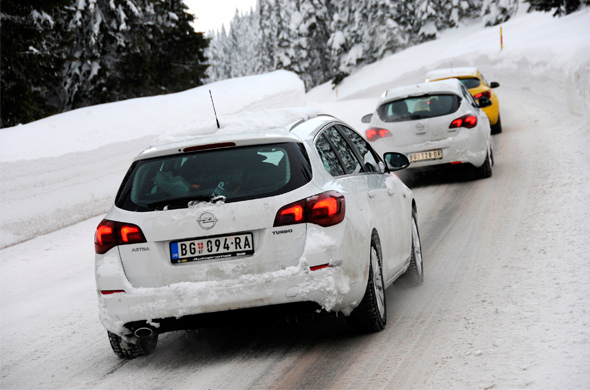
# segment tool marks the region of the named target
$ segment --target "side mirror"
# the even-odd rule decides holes
[[[361,122],[364,123],[370,123],[370,122],[372,118],[373,114],[368,114],[366,115],[361,118]]]
[[[477,100],[477,105],[479,108],[483,108],[488,107],[492,105],[492,101],[489,99],[483,98],[481,98]]]
[[[501,85],[497,82],[491,82],[490,87],[491,88],[496,88],[500,86]]]
[[[406,168],[411,164],[408,158],[405,154],[394,152],[388,152],[384,154],[384,159],[387,167],[389,171],[395,171],[400,170]]]

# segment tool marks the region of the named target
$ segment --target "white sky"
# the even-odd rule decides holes
[[[184,2],[189,8],[189,12],[195,15],[196,19],[194,25],[197,31],[206,33],[212,30],[220,30],[223,23],[228,31],[229,23],[234,16],[237,8],[241,12],[248,12],[251,8],[255,10],[256,4],[256,0],[184,0]]]

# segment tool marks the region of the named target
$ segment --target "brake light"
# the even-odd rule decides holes
[[[120,293],[125,293],[125,291],[123,290],[102,290],[100,291],[102,295],[108,295]]]
[[[366,136],[369,141],[374,141],[380,138],[390,137],[391,133],[386,129],[380,128],[376,128],[372,127],[366,130]]]
[[[473,96],[475,99],[479,99],[483,97],[483,98],[490,99],[491,97],[491,91],[486,91],[479,93]]]
[[[339,223],[344,219],[345,213],[345,199],[343,195],[335,191],[329,191],[292,203],[283,207],[277,212],[274,223],[274,227],[303,223],[311,223],[326,227],[335,225]]]
[[[452,121],[449,127],[450,129],[455,128],[463,127],[468,128],[472,128],[476,126],[477,124],[477,116],[471,115],[468,114],[456,119]]]
[[[103,254],[115,246],[122,245],[146,242],[145,236],[139,227],[135,225],[126,223],[112,221],[104,219],[98,226],[95,233],[95,252],[98,254]]]
[[[278,211],[275,219],[274,226],[280,226],[300,223],[304,222],[305,206],[305,200],[302,200],[286,206],[285,206]]]
[[[185,153],[199,151],[213,149],[229,147],[237,146],[234,142],[226,142],[224,143],[218,143],[212,144],[202,145],[187,147],[182,150]]]

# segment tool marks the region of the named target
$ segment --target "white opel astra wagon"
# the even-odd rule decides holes
[[[229,126],[205,134],[185,135],[150,147],[135,158],[120,187],[113,206],[95,232],[95,271],[101,321],[107,331],[113,351],[121,358],[132,358],[154,352],[159,334],[170,331],[196,329],[236,315],[253,315],[258,309],[281,315],[318,311],[342,313],[353,328],[363,332],[379,331],[387,324],[385,289],[401,276],[412,286],[423,282],[423,270],[416,204],[412,193],[393,172],[409,165],[407,157],[398,153],[386,153],[383,160],[359,134],[340,120],[306,109],[299,109],[297,123],[267,126],[263,122],[265,112],[243,114]],[[294,115],[291,109],[283,115],[291,123]]]
[[[412,168],[466,166],[479,178],[486,178],[492,175],[493,156],[490,123],[486,114],[481,108],[491,105],[490,99],[480,98],[477,103],[463,84],[457,78],[396,88],[386,91],[379,101],[374,113],[364,116],[362,122],[371,124],[364,134],[371,144],[380,154],[392,150],[406,154],[412,164]]]

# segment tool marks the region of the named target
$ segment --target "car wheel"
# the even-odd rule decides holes
[[[481,178],[488,178],[492,176],[492,170],[490,156],[491,155],[487,154],[484,162],[481,167],[475,168],[475,177],[476,179]]]
[[[413,212],[412,219],[412,224],[411,228],[412,234],[412,249],[409,267],[404,274],[402,278],[403,284],[407,286],[417,286],[422,284],[424,279],[423,262],[420,237],[417,222],[416,214]]]
[[[107,332],[110,344],[115,354],[119,357],[125,359],[133,359],[140,356],[146,356],[152,353],[156,349],[158,338],[158,333],[148,337],[144,337],[137,339],[135,343],[128,342],[119,336],[111,332]]]
[[[376,332],[384,329],[386,322],[386,309],[385,286],[382,271],[382,265],[378,249],[374,242],[371,245],[370,255],[369,276],[366,289],[365,294],[361,302],[353,311],[348,318],[348,323],[354,330],[364,333]]]
[[[498,115],[498,119],[496,123],[497,124],[492,125],[491,128],[491,134],[498,134],[502,132],[502,126],[501,119],[500,115]]]

